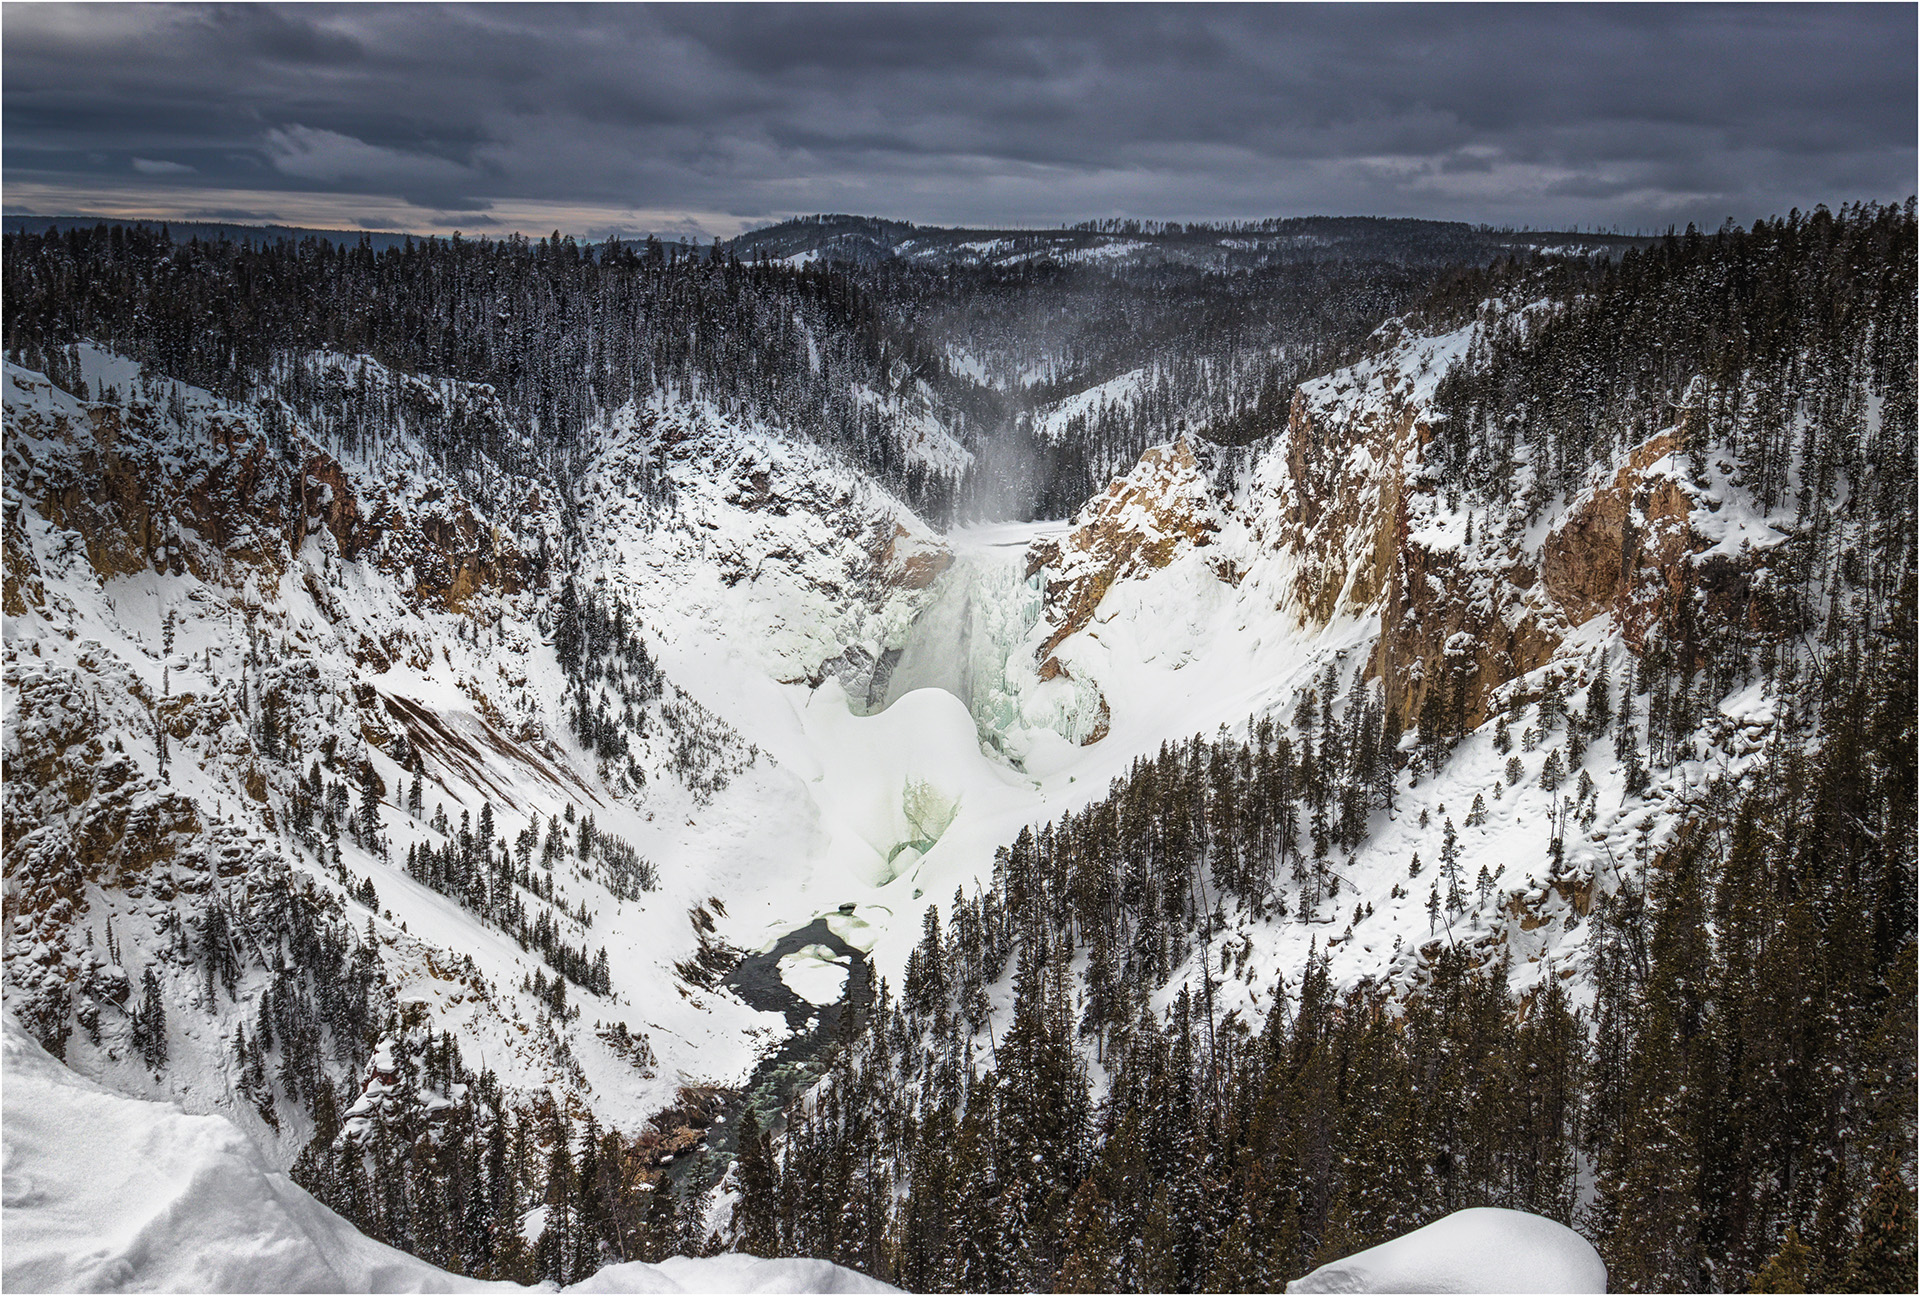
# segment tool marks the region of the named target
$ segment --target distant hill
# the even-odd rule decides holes
[[[1520,250],[1613,256],[1625,248],[1651,243],[1651,236],[1502,230],[1456,222],[1395,218],[1315,216],[1217,224],[1107,220],[1054,229],[934,227],[850,214],[800,217],[741,235],[724,245],[743,260],[765,258],[800,263],[821,259],[870,264],[893,259],[939,264],[1016,264],[1044,260],[1111,265],[1181,264],[1210,269],[1246,269],[1287,262],[1335,260],[1355,256],[1394,259],[1419,264],[1477,262]]]
[[[1464,223],[1399,218],[1315,216],[1224,224],[1107,220],[1054,229],[938,227],[852,214],[796,217],[720,244],[743,260],[836,261],[868,265],[898,259],[926,264],[1014,265],[1042,261],[1120,266],[1174,264],[1206,269],[1247,269],[1287,262],[1336,260],[1357,255],[1429,265],[1474,262],[1521,250],[1614,256],[1625,248],[1652,243],[1652,236],[1499,230]],[[400,231],[364,231],[218,222],[59,216],[7,215],[0,218],[0,229],[10,233],[116,225],[164,228],[173,239],[252,241],[316,238],[339,246],[367,241],[377,252],[438,236]],[[662,247],[691,250],[678,240],[661,240]],[[638,249],[642,239],[621,240]]]

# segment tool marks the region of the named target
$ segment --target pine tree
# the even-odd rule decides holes
[[[572,1280],[574,1243],[573,1212],[571,1208],[572,1176],[571,1159],[565,1140],[557,1141],[549,1163],[545,1204],[546,1213],[541,1233],[535,1243],[533,1259],[538,1272],[547,1279],[562,1284]]]
[[[1804,1293],[1810,1291],[1810,1252],[1800,1239],[1796,1228],[1789,1226],[1780,1247],[1755,1276],[1749,1290],[1754,1293]],[[1860,1290],[1900,1291],[1905,1288],[1864,1288]]]
[[[1705,1169],[1701,1143],[1711,1081],[1717,1070],[1704,1022],[1704,991],[1709,964],[1700,882],[1700,841],[1692,837],[1670,852],[1654,898],[1655,921],[1650,946],[1652,969],[1645,992],[1647,1017],[1628,1066],[1627,1123],[1599,1174],[1601,1198],[1613,1202],[1614,1230],[1603,1240],[1602,1253],[1621,1283],[1671,1290],[1699,1290],[1704,1264],[1700,1178]]]
[[[159,1072],[168,1062],[168,1029],[159,980],[151,966],[143,971],[141,1004],[132,1016],[132,1041],[148,1070]]]
[[[1845,1290],[1861,1292],[1904,1292],[1917,1289],[1917,1281],[1916,1215],[1913,1190],[1908,1188],[1891,1162],[1880,1175],[1862,1213],[1858,1235],[1846,1263]]]
[[[769,1139],[762,1131],[754,1108],[749,1103],[741,1117],[737,1135],[736,1173],[741,1195],[734,1217],[735,1247],[742,1252],[766,1258],[779,1254],[777,1231],[777,1177]]]
[[[1566,774],[1566,768],[1561,756],[1560,749],[1556,747],[1550,751],[1543,765],[1539,779],[1539,786],[1551,793],[1557,791]]]
[[[381,780],[371,761],[363,761],[361,767],[361,802],[355,825],[356,834],[369,852],[384,856],[385,852],[381,836]]]

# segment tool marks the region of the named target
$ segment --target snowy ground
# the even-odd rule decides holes
[[[90,1083],[46,1054],[8,1014],[3,1021],[4,1118],[0,1125],[5,1244],[0,1281],[8,1291],[389,1292],[526,1291],[517,1284],[459,1277],[366,1237],[265,1162],[256,1144],[224,1117],[188,1115],[172,1104],[121,1097]],[[883,1292],[895,1289],[825,1261],[723,1256],[608,1266],[570,1292]]]
[[[1297,558],[1261,545],[1257,510],[1227,517],[1210,550],[1186,549],[1149,578],[1115,581],[1086,627],[1055,650],[1069,674],[1042,682],[1035,668],[1040,590],[1024,576],[1026,546],[1065,524],[978,527],[939,538],[841,464],[699,406],[658,404],[612,417],[585,493],[598,521],[588,565],[643,616],[666,674],[766,754],[708,805],[663,785],[627,805],[605,794],[558,713],[559,673],[526,594],[493,600],[498,630],[469,644],[451,622],[402,613],[401,584],[369,563],[341,563],[316,534],[275,588],[252,586],[266,635],[293,654],[430,710],[486,748],[482,704],[515,710],[560,737],[561,763],[489,758],[478,772],[430,767],[426,809],[444,803],[451,817],[491,799],[506,837],[577,805],[660,866],[662,890],[622,903],[582,878],[566,889],[595,915],[588,942],[608,947],[616,995],[590,1011],[649,1034],[660,1064],[645,1077],[579,1030],[570,1042],[606,1120],[631,1127],[687,1082],[738,1083],[783,1026],[720,993],[660,993],[693,942],[686,911],[715,895],[725,902],[721,936],[755,950],[824,914],[895,980],[920,930],[921,909],[988,881],[994,849],[1033,824],[1103,797],[1110,781],[1165,741],[1241,727],[1250,714],[1284,709],[1330,663],[1344,688],[1368,655],[1378,623],[1358,613],[1306,625],[1290,602]],[[1439,778],[1403,788],[1395,815],[1380,814],[1364,848],[1337,866],[1346,898],[1375,912],[1350,934],[1333,914],[1246,931],[1256,955],[1223,1006],[1263,1016],[1258,989],[1316,947],[1333,949],[1336,980],[1406,972],[1432,932],[1405,867],[1413,852],[1432,862],[1446,822],[1459,826],[1466,874],[1538,857],[1552,798],[1535,785],[1543,752],[1521,752],[1524,778],[1509,786],[1487,730],[1466,739]],[[75,574],[59,586],[63,620],[10,619],[10,660],[89,671],[102,654],[124,664],[149,696],[160,693],[164,665],[175,693],[217,694],[244,654],[246,635],[225,592],[183,575],[82,579],[69,538],[27,513],[28,538],[45,569]],[[425,1004],[510,1084],[543,1084],[548,1073],[533,1010],[509,991],[536,963],[509,940],[403,874],[406,847],[440,835],[389,806],[392,858],[381,862],[347,845],[348,871],[376,882],[376,928],[402,974],[401,997]],[[1409,341],[1302,390],[1317,408],[1423,398],[1468,341],[1465,333]],[[1508,876],[1444,934],[1455,941],[1502,935],[1520,955],[1520,986],[1575,950],[1584,933],[1560,921],[1524,940],[1500,914],[1515,893],[1560,919],[1562,903],[1536,878]],[[1599,787],[1600,822],[1572,847],[1574,864],[1605,870],[1655,849],[1596,750],[1586,762]],[[955,556],[933,589],[879,588],[848,598],[872,547],[892,527],[896,552]],[[873,656],[902,649],[888,706],[868,716],[824,666],[850,644]],[[369,676],[348,659],[355,643],[339,621],[368,635],[403,634],[439,647]],[[231,815],[236,787],[176,757],[175,787]],[[468,955],[496,993],[478,997],[432,971],[435,949]],[[13,369],[8,405],[81,414],[78,405]],[[663,465],[678,494],[666,519],[632,489],[642,464]],[[192,1105],[218,1109],[226,1080],[187,1069],[170,1091]],[[390,454],[347,464],[365,480],[428,487]],[[800,960],[789,979],[809,999],[831,994],[839,972]],[[132,387],[127,362],[89,351],[90,381]],[[1759,698],[1729,701],[1728,724],[1764,731],[1766,704]],[[1707,771],[1686,766],[1651,798],[1685,797]],[[1599,623],[1566,645],[1593,658],[1613,652]],[[1428,543],[1447,542],[1461,518],[1420,517]],[[181,614],[174,657],[158,652],[163,610]],[[1222,580],[1214,561],[1223,552],[1246,564],[1238,583]],[[328,607],[315,601],[316,577],[338,570]],[[1476,794],[1490,802],[1484,824],[1464,823]],[[374,765],[396,790],[400,772],[375,751]],[[1081,746],[1104,705],[1107,736]]]
[[[46,1054],[8,1015],[4,1023],[4,1266],[4,1285],[13,1291],[449,1291],[460,1281],[420,1260],[370,1240],[265,1163],[253,1141],[221,1116],[189,1116],[171,1104],[126,1098],[93,1085]],[[518,1289],[512,1284],[487,1284],[494,1290]]]
[[[264,1161],[254,1142],[222,1117],[188,1115],[172,1104],[127,1098],[101,1089],[49,1057],[8,1015],[2,1023],[5,1073],[3,1177],[5,1248],[0,1277],[9,1291],[401,1292],[524,1291],[523,1287],[459,1277],[363,1236]],[[1401,1238],[1322,1267],[1288,1287],[1298,1292],[1603,1292],[1606,1269],[1585,1239],[1560,1224],[1521,1212],[1481,1208],[1457,1213]],[[896,1289],[827,1262],[726,1255],[609,1266],[566,1292],[884,1292]]]
[[[687,1083],[739,1084],[786,1030],[782,1017],[679,982],[671,969],[694,945],[688,910],[720,897],[719,936],[758,951],[819,917],[896,985],[928,907],[990,883],[994,850],[1033,825],[1098,800],[1137,757],[1270,711],[1284,721],[1295,698],[1331,665],[1343,696],[1380,632],[1376,613],[1343,605],[1328,619],[1303,618],[1294,594],[1302,558],[1261,542],[1264,519],[1248,492],[1278,482],[1283,455],[1269,455],[1210,534],[1143,578],[1114,580],[1087,625],[1055,647],[1063,675],[1040,679],[1041,587],[1024,575],[1028,545],[1066,524],[978,527],[939,537],[842,463],[691,402],[616,413],[583,491],[594,520],[581,575],[631,602],[666,675],[760,753],[711,800],[659,779],[642,796],[616,799],[559,714],[562,679],[535,594],[482,594],[464,617],[412,607],[405,574],[342,558],[323,529],[307,535],[286,572],[251,575],[239,590],[184,573],[94,577],[77,536],[24,509],[21,539],[50,580],[48,611],[7,621],[8,693],[62,672],[93,681],[102,732],[122,732],[141,775],[158,778],[145,697],[225,698],[259,634],[270,659],[310,662],[342,696],[357,682],[429,710],[482,754],[471,769],[431,762],[422,818],[399,807],[400,770],[375,748],[366,752],[389,787],[387,860],[345,844],[347,872],[374,881],[379,901],[351,915],[374,930],[399,996],[460,1037],[468,1059],[522,1090],[555,1084],[562,1038],[603,1124],[634,1130]],[[339,1223],[275,1175],[309,1132],[203,1119],[114,1096],[45,1058],[7,1026],[7,1285],[154,1282],[217,1289],[242,1271],[155,1270],[144,1256],[185,1254],[169,1223],[268,1202],[258,1271],[343,1289],[432,1281],[361,1238],[324,1280],[303,1267]],[[1282,920],[1229,919],[1247,954],[1215,1002],[1256,1022],[1277,972],[1292,980],[1312,949],[1330,953],[1334,980],[1417,975],[1419,947],[1437,939],[1505,947],[1518,989],[1574,970],[1586,927],[1538,866],[1557,799],[1538,784],[1548,748],[1519,741],[1538,713],[1528,705],[1512,716],[1513,752],[1495,751],[1491,725],[1465,737],[1438,776],[1402,780],[1357,853],[1335,861],[1339,902]],[[562,875],[561,894],[594,920],[568,938],[608,948],[614,993],[556,1028],[517,987],[539,960],[404,872],[407,846],[447,840],[426,821],[437,803],[455,820],[491,801],[503,835],[580,810],[659,866],[661,889],[621,902],[586,876]],[[1613,880],[1659,847],[1674,803],[1759,749],[1772,713],[1754,692],[1722,703],[1714,761],[1684,762],[1643,798],[1627,798],[1605,742],[1567,773],[1593,778],[1593,820],[1568,838],[1568,870]],[[207,1113],[235,1109],[224,1041],[244,1012],[180,987],[168,1011],[182,1032],[165,1082],[77,1037],[68,1062],[93,1081]],[[1383,399],[1420,402],[1468,344],[1467,333],[1409,342],[1301,390],[1323,413]],[[263,853],[292,846],[253,816],[233,752],[179,750],[169,785],[248,833]],[[1467,879],[1484,865],[1499,883],[1437,932],[1423,909],[1431,873],[1408,882],[1414,852],[1432,867],[1448,824],[1457,829]],[[107,1157],[109,1133],[170,1170],[115,1190],[155,1212],[107,1227],[110,1182],[45,1169],[50,1156]],[[1624,662],[1615,627],[1603,616],[1567,635],[1552,663],[1509,687],[1533,695],[1559,670],[1577,709],[1585,679]],[[19,411],[85,419],[81,405],[8,366],[9,452],[54,459],[63,451],[19,434]],[[343,460],[355,480],[417,502],[441,487],[393,448]],[[844,989],[847,967],[815,949],[783,960],[782,978],[809,1003],[831,1003]],[[868,662],[900,653],[885,707],[874,712],[842,682],[850,648]],[[155,941],[165,905],[122,905],[96,885],[89,903],[116,916],[121,944]],[[588,1023],[617,1020],[649,1036],[658,1062],[644,1072],[600,1042]],[[1429,500],[1408,522],[1430,549],[1464,547],[1466,521]],[[349,715],[299,717],[309,754],[330,732],[358,740]],[[1769,541],[1766,521],[1724,510],[1723,543]],[[133,386],[124,361],[89,351],[89,381]],[[671,508],[643,496],[643,466],[671,479]],[[900,572],[950,553],[953,564],[929,587]],[[199,1177],[212,1185],[186,1211],[166,1193]],[[497,744],[502,726],[552,735],[551,743]],[[381,670],[361,662],[374,641],[397,645]],[[160,650],[166,611],[178,616],[173,654]],[[448,956],[471,961],[475,976],[449,974]],[[190,410],[214,411],[211,396],[187,393]],[[85,1118],[37,1118],[28,1103]],[[924,455],[952,457],[929,431]],[[674,1270],[645,1281],[702,1281]],[[1550,516],[1522,540],[1537,547]]]

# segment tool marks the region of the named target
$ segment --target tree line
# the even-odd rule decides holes
[[[316,240],[173,242],[162,228],[105,226],[6,236],[0,257],[1,325],[8,354],[37,368],[59,363],[72,342],[89,339],[174,379],[241,401],[280,394],[354,437],[377,435],[411,406],[430,451],[459,466],[483,455],[508,473],[570,475],[590,450],[581,433],[624,404],[668,392],[833,448],[921,506],[938,502],[952,486],[909,458],[888,401],[932,367],[927,343],[914,331],[891,327],[866,293],[844,274],[615,242],[583,247],[570,238],[426,239],[383,250]],[[488,387],[503,417],[457,402],[441,409],[429,380],[451,380]],[[388,376],[362,367],[329,380],[313,361],[328,355],[371,358]]]

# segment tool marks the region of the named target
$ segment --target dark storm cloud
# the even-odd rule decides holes
[[[700,225],[713,232],[796,211],[857,210],[946,223],[1048,222],[1116,214],[1184,219],[1336,211],[1431,215],[1501,223],[1658,225],[1754,216],[1821,201],[1903,197],[1915,188],[1915,9],[1910,6],[1069,6],[1051,7],[9,6],[5,12],[5,163],[9,209],[168,207],[371,218],[418,227]]]

